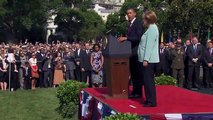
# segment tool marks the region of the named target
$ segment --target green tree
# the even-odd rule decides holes
[[[19,39],[28,38],[32,39],[36,41],[42,38],[44,33],[43,28],[49,15],[48,12],[53,9],[57,9],[62,2],[59,0],[35,0],[37,1],[31,0],[1,0],[0,3],[0,28],[2,31],[6,31],[10,33]]]
[[[58,28],[57,31],[61,31],[65,33],[68,37],[68,40],[74,40],[73,36],[77,36],[77,39],[88,41],[87,40],[95,39],[94,38],[99,35],[103,32],[105,28],[104,23],[102,19],[96,12],[88,10],[89,11],[84,11],[73,9],[65,9],[58,12],[58,16],[56,18],[56,24],[58,24]]]
[[[102,35],[105,29],[105,26],[103,21],[101,17],[102,16],[100,16],[94,11],[87,10],[89,11],[84,11],[82,12],[85,20],[84,25],[84,26],[80,32],[79,37],[81,39],[85,41],[88,41],[93,39],[97,36],[98,36]]]
[[[119,26],[120,27],[116,27],[115,31],[123,33],[124,34],[127,30],[128,23],[125,17],[126,16],[126,12],[129,8],[133,8],[135,9],[137,13],[137,17],[138,19],[142,19],[143,13],[148,10],[154,10],[157,14],[158,17],[159,15],[159,21],[158,21],[160,29],[163,27],[164,20],[166,19],[164,10],[168,7],[169,3],[164,1],[165,0],[151,0],[153,1],[145,0],[129,0],[125,2],[118,13],[113,14],[109,16],[106,23],[106,27],[107,29],[111,29],[115,24]],[[116,34],[115,32],[113,33]]]

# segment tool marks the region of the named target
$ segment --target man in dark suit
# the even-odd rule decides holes
[[[188,46],[187,50],[188,62],[188,78],[187,85],[188,89],[191,89],[193,87],[193,83],[196,88],[199,88],[199,84],[197,83],[199,83],[200,69],[202,58],[202,44],[201,46],[198,42],[198,39],[195,35],[192,40],[192,45]]]
[[[188,75],[188,56],[185,55],[185,56],[184,65],[185,66],[184,71],[185,79],[184,83],[184,87],[188,87],[186,85],[187,83],[186,82],[188,78],[187,79]],[[187,53],[186,52],[188,48],[188,46],[192,45],[191,44],[191,41],[190,40],[186,40],[185,44],[183,48],[185,50],[185,54]]]
[[[43,73],[44,77],[43,75],[44,82],[44,86],[45,88],[50,87],[52,87],[53,83],[53,68],[54,70],[53,65],[53,57],[50,52],[47,52],[46,57],[45,56],[43,67],[42,66]]]
[[[80,58],[81,63],[80,67],[81,65],[82,77],[82,81],[88,84],[90,84],[91,80],[91,69],[90,58],[91,56],[90,45],[91,44],[87,43],[85,45],[86,50],[82,52],[82,54]]]
[[[127,14],[129,21],[129,25],[126,37],[119,37],[118,40],[120,42],[126,41],[130,41],[132,46],[132,55],[130,59],[130,72],[131,78],[133,85],[133,91],[129,98],[140,98],[142,95],[142,62],[141,64],[138,60],[138,56],[137,53],[138,47],[141,37],[143,33],[143,26],[142,22],[138,19],[136,17],[136,10],[132,8],[127,10]]]
[[[31,84],[32,72],[30,71],[32,71],[30,67],[29,62],[26,62],[25,65],[23,72],[24,78],[24,83],[25,89],[31,89]]]
[[[208,43],[208,49],[205,50],[204,54],[204,58],[205,74],[205,78],[204,83],[206,88],[213,88],[213,42],[211,41],[209,42]]]
[[[39,78],[39,84],[40,88],[44,87],[44,83],[42,70],[43,62],[45,57],[44,48],[41,48],[40,51],[39,50],[36,54],[37,61],[38,71],[40,77]]]
[[[79,43],[76,43],[75,59],[76,64],[76,68],[75,72],[76,78],[78,81],[82,81],[81,66],[80,68],[81,63],[80,59],[83,51],[82,51],[81,47]]]
[[[76,68],[75,61],[75,57],[74,53],[70,51],[71,50],[67,48],[66,53],[64,57],[65,62],[64,60],[65,66],[65,80],[75,80],[74,71]]]
[[[156,75],[159,76],[162,74],[169,75],[170,68],[169,64],[169,60],[170,56],[169,57],[169,52],[164,45],[164,43],[161,43],[160,46],[160,51],[159,49],[160,55],[159,53],[160,57],[160,63],[157,64],[156,69]]]

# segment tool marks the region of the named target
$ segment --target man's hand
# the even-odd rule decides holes
[[[212,63],[208,63],[208,67],[212,67],[213,64]]]
[[[147,61],[143,61],[143,66],[146,67],[148,66],[148,62]]]
[[[83,68],[80,69],[82,70],[80,71],[85,72],[85,69]]]
[[[76,64],[79,65],[80,65],[80,61],[77,61]]]
[[[123,42],[127,40],[127,37],[120,37],[116,40],[118,40],[118,42]]]
[[[199,58],[194,58],[191,60],[195,63],[197,63],[198,59]]]

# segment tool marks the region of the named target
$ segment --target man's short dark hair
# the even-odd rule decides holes
[[[136,13],[137,11],[137,9],[133,8],[128,8],[127,11],[130,10],[131,10]]]

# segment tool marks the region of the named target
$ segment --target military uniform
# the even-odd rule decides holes
[[[172,76],[179,81],[178,82],[179,87],[183,87],[184,75],[184,63],[185,53],[184,48],[183,50],[180,46],[176,46],[178,47],[172,50],[171,51],[172,65],[171,64],[172,72]]]

